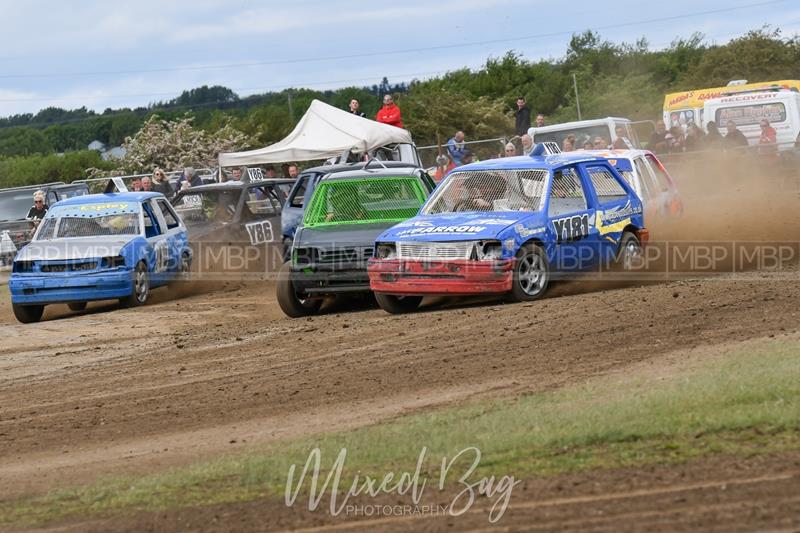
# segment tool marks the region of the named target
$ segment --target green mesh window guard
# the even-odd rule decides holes
[[[383,177],[373,178],[339,179],[323,181],[316,187],[304,217],[304,225],[310,227],[326,225],[383,222],[399,222],[415,216],[425,200],[427,195],[423,186],[416,177]]]

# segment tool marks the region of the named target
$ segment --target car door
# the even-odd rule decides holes
[[[164,233],[167,249],[168,258],[165,272],[173,274],[180,270],[181,266],[182,255],[186,250],[188,246],[188,237],[184,226],[173,208],[165,198],[158,198],[153,201],[157,208],[157,216],[162,228],[164,228]]]
[[[619,240],[626,225],[630,223],[630,217],[637,207],[632,204],[632,197],[637,198],[633,189],[608,163],[588,163],[581,165],[589,187],[589,200],[596,206],[593,228],[597,245],[598,259],[603,259],[606,263],[615,257],[618,249]]]
[[[595,210],[591,202],[591,197],[586,194],[586,184],[578,166],[568,166],[553,171],[547,208],[549,223],[555,237],[554,261],[553,270],[563,272],[581,271],[591,267],[597,260],[596,256],[598,249],[597,229],[593,225]]]
[[[148,243],[148,255],[147,259],[151,280],[151,286],[157,286],[165,283],[169,280],[170,258],[170,252],[166,232],[164,231],[165,223],[161,220],[157,205],[153,200],[149,200],[142,203],[145,234],[145,237]]]
[[[245,192],[245,204],[243,208],[243,223],[249,239],[252,245],[261,245],[273,242],[281,238],[281,210],[279,197],[272,183],[249,186]]]

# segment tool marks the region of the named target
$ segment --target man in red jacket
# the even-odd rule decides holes
[[[378,112],[376,116],[376,121],[398,127],[403,129],[403,125],[400,108],[393,102],[393,98],[390,94],[386,94],[383,99],[384,105]]]

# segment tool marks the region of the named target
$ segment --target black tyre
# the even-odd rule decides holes
[[[512,287],[508,295],[509,301],[520,302],[536,300],[545,294],[550,280],[549,264],[545,252],[539,245],[529,244],[520,249],[517,254],[513,272]]]
[[[43,314],[44,306],[42,305],[26,305],[12,304],[13,312],[17,320],[23,324],[39,322]]]
[[[292,318],[297,318],[314,315],[318,312],[322,305],[323,301],[321,298],[311,299],[297,293],[291,280],[290,273],[290,263],[283,264],[278,274],[278,278],[276,286],[276,295],[279,306],[286,315]]]
[[[137,264],[133,273],[133,286],[131,294],[128,297],[120,299],[120,303],[126,307],[137,307],[145,304],[149,295],[150,285],[150,280],[146,265],[143,261]]]
[[[627,272],[632,270],[641,262],[643,250],[639,239],[634,233],[625,231],[621,239],[616,259],[616,267],[621,270]]]
[[[400,314],[412,312],[418,308],[422,300],[422,296],[398,296],[386,294],[375,293],[375,297],[378,304],[382,309],[392,314]]]
[[[176,281],[187,281],[190,279],[191,263],[191,257],[187,254],[182,254],[179,266],[178,271],[174,279]]]
[[[87,302],[71,302],[67,304],[70,310],[73,311],[77,312],[85,310],[87,306]]]

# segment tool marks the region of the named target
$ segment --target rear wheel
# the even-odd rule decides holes
[[[317,314],[323,303],[322,298],[310,299],[301,294],[297,293],[290,277],[291,271],[289,262],[283,264],[279,272],[276,287],[276,295],[278,303],[280,307],[286,315],[292,318],[298,318]]]
[[[636,265],[641,261],[643,252],[641,244],[638,237],[632,232],[626,231],[621,238],[616,260],[617,267],[623,271],[627,272],[633,270]]]
[[[530,244],[521,248],[517,254],[513,272],[512,288],[509,294],[509,300],[519,302],[536,300],[544,295],[548,286],[550,277],[549,266],[545,252],[539,245]]]
[[[17,320],[22,323],[34,323],[39,321],[43,315],[44,305],[28,305],[12,304],[13,312]]]
[[[87,302],[71,302],[67,304],[70,310],[72,311],[76,311],[76,312],[85,310],[87,306]]]
[[[379,293],[375,293],[375,297],[379,306],[384,310],[393,314],[401,314],[411,312],[417,309],[423,298],[419,296],[398,296]]]
[[[133,286],[131,294],[128,297],[120,299],[120,303],[124,306],[129,307],[137,307],[145,304],[149,295],[150,286],[149,275],[145,263],[142,261],[137,264],[134,270],[133,277]]]

